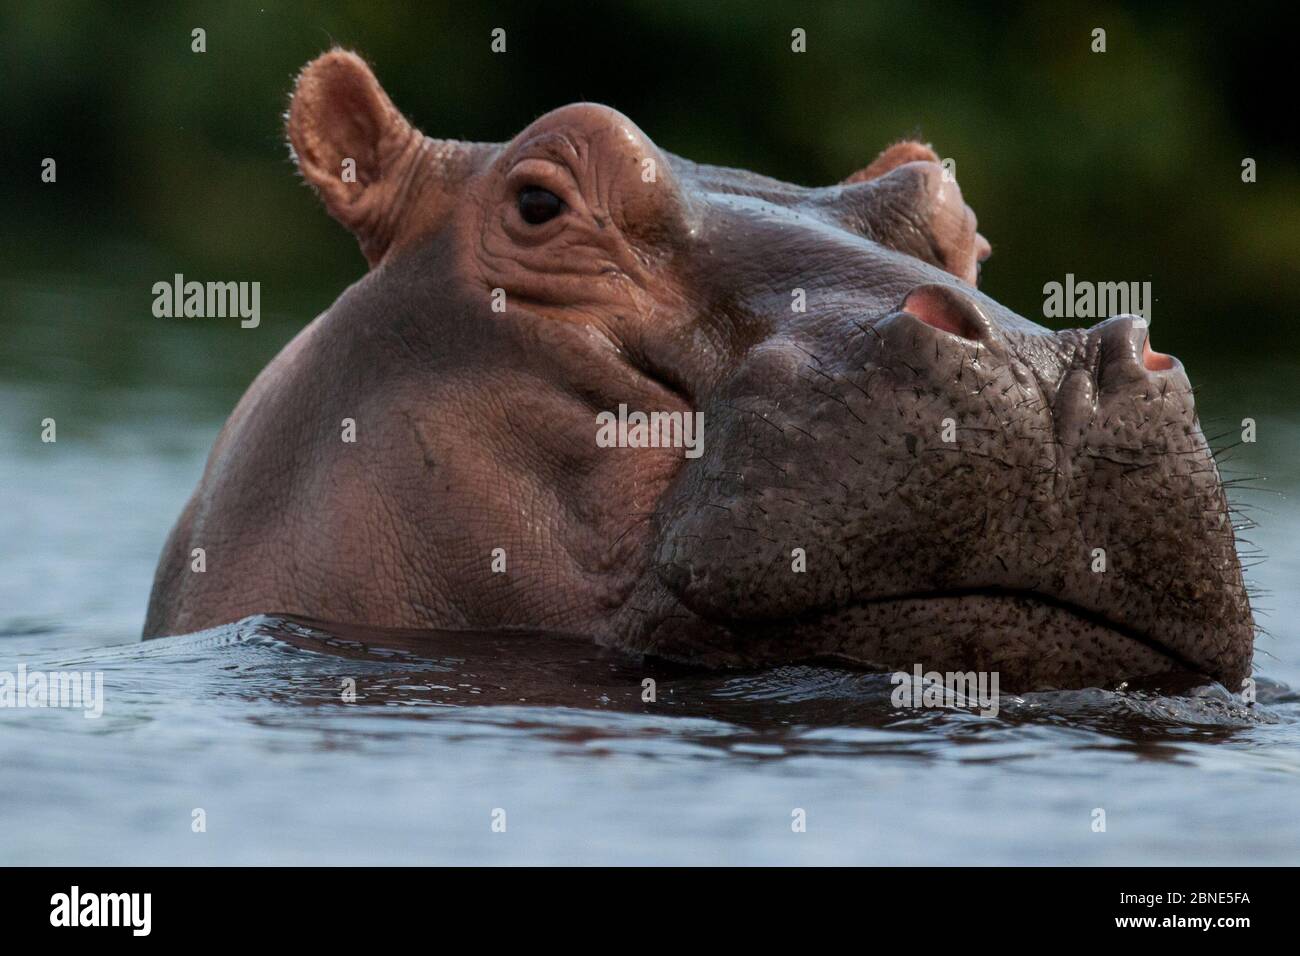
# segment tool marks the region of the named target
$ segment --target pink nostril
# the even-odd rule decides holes
[[[1148,338],[1143,345],[1142,360],[1146,370],[1157,371],[1167,370],[1173,367],[1173,358],[1166,354],[1153,351]]]
[[[957,306],[952,297],[952,293],[943,291],[941,287],[925,286],[911,292],[902,303],[902,309],[934,328],[972,340],[979,339],[979,330],[969,315]]]

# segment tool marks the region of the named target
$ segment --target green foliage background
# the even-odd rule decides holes
[[[810,4],[689,0],[631,0],[607,4],[335,1],[309,4],[231,3],[112,4],[7,1],[0,9],[4,170],[1,279],[117,288],[139,334],[148,335],[151,283],[181,271],[188,277],[261,280],[263,308],[286,334],[324,308],[365,266],[350,237],[328,217],[294,172],[282,137],[282,114],[296,69],[333,43],[356,49],[370,60],[395,102],[429,135],[502,141],[551,108],[582,98],[606,102],[628,114],[663,147],[699,161],[742,166],[804,184],[834,183],[901,135],[919,134],[957,162],[958,178],[996,252],[986,271],[986,290],[1025,316],[1041,316],[1042,285],[1072,272],[1079,278],[1153,281],[1155,344],[1189,359],[1296,352],[1300,277],[1300,168],[1295,117],[1273,105],[1293,88],[1293,55],[1277,8],[1068,2],[1039,5],[899,2]],[[58,184],[40,183],[40,160],[57,158]],[[1108,52],[1094,55],[1088,47],[1095,26],[1107,30]],[[507,29],[508,53],[489,52],[492,28]],[[793,27],[807,30],[808,53],[789,51]],[[1259,182],[1242,184],[1241,160],[1257,159]],[[271,335],[247,359],[253,369],[273,352]],[[189,50],[193,27],[207,30],[207,53]],[[18,306],[7,296],[0,333]],[[233,322],[222,337],[247,336]]]

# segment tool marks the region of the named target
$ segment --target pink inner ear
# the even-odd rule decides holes
[[[902,305],[903,310],[935,328],[969,339],[974,340],[978,338],[978,330],[972,325],[970,318],[956,308],[949,298],[933,288],[925,287],[908,294]]]

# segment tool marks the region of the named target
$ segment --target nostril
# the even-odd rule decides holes
[[[1145,368],[1152,371],[1164,371],[1173,367],[1173,359],[1170,355],[1153,351],[1148,337],[1143,344],[1142,361]]]
[[[963,295],[945,286],[935,285],[926,285],[916,288],[906,296],[901,307],[902,311],[937,329],[971,340],[978,340],[984,337],[980,314],[974,304]]]
[[[1111,317],[1089,333],[1099,342],[1098,360],[1101,387],[1142,380],[1147,374],[1176,370],[1179,366],[1178,360],[1171,355],[1154,351],[1151,347],[1149,322],[1141,316],[1127,314]]]

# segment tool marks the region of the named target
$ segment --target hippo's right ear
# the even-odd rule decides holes
[[[364,254],[373,266],[403,232],[400,188],[421,154],[424,137],[396,109],[365,62],[352,52],[334,49],[309,63],[298,76],[287,117],[288,135],[299,170],[320,195],[331,215],[356,235]]]

